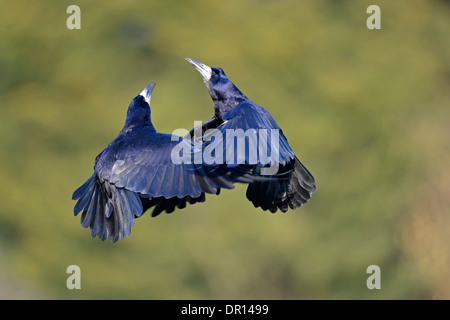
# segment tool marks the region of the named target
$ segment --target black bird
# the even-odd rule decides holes
[[[242,171],[235,171],[223,166],[208,166],[191,162],[177,163],[173,161],[171,153],[175,146],[186,145],[185,150],[193,150],[191,140],[168,134],[158,133],[151,122],[150,102],[155,83],[151,83],[137,96],[132,101],[128,109],[125,124],[119,134],[95,159],[94,172],[90,178],[73,193],[72,200],[78,200],[74,208],[75,215],[82,211],[81,220],[82,227],[89,228],[93,238],[97,236],[103,241],[108,237],[113,243],[125,236],[129,236],[136,217],[140,217],[147,209],[154,207],[152,217],[164,211],[171,213],[177,208],[184,208],[187,203],[192,204],[205,201],[205,193],[218,194],[221,188],[234,189],[234,182],[248,182],[253,181]]]
[[[193,139],[195,131],[201,131],[200,135],[211,128],[217,130],[221,135],[226,136],[228,130],[242,129],[245,133],[252,130],[256,132],[258,141],[264,138],[260,132],[267,132],[267,130],[274,130],[279,133],[278,148],[273,148],[279,159],[272,159],[275,163],[269,163],[278,170],[274,177],[280,178],[250,183],[247,189],[246,196],[256,207],[261,207],[264,211],[269,210],[274,213],[279,209],[284,213],[290,208],[295,209],[305,204],[316,190],[315,181],[312,175],[296,157],[282,131],[268,111],[253,102],[242,93],[227,77],[221,68],[212,68],[194,59],[186,58],[200,73],[214,103],[214,116],[199,127],[192,129],[189,136]],[[263,174],[268,162],[262,162],[260,151],[258,153],[256,161],[251,161],[252,154],[247,150],[239,157],[245,160],[245,164],[254,165],[253,169],[256,174]],[[225,144],[225,149],[221,152],[225,153],[230,146]],[[211,141],[214,148],[221,148]],[[252,141],[256,144],[256,138]],[[201,137],[204,141],[205,136]]]

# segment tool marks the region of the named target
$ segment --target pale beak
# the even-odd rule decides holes
[[[208,66],[196,60],[189,58],[185,58],[188,62],[192,64],[200,73],[204,81],[206,82],[210,80],[213,73],[211,68]]]
[[[156,84],[155,82],[151,82],[150,84],[146,86],[142,92],[139,94],[144,97],[145,101],[150,105],[151,98],[151,94]]]

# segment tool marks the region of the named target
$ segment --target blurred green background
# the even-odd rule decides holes
[[[296,0],[202,1],[65,1],[0,1],[0,299],[450,299],[450,111],[449,81],[450,77],[450,9],[448,1],[300,1]],[[245,196],[245,185],[207,198],[207,202],[152,219],[148,213],[136,221],[131,236],[115,244],[94,239],[73,214],[72,192],[91,175],[95,157],[122,129],[129,102],[151,81],[158,82],[152,98],[152,119],[158,131],[169,133],[178,128],[191,129],[194,120],[207,120],[213,115],[212,102],[198,72],[183,59],[187,56],[224,69],[228,76],[246,95],[272,113],[298,156],[316,178],[318,191],[306,206],[284,214],[272,214],[254,208]],[[66,29],[67,7],[73,3],[81,7],[81,30]],[[381,7],[381,30],[368,30],[366,8],[373,3]],[[68,290],[66,268],[73,263],[81,267],[81,290]],[[366,268],[374,264],[381,267],[381,290],[368,290]]]

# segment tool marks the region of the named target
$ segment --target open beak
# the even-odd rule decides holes
[[[151,82],[150,84],[146,86],[142,92],[139,94],[144,97],[145,101],[150,105],[151,98],[151,94],[156,84],[155,82]]]
[[[205,82],[209,81],[212,75],[212,69],[208,66],[196,60],[189,58],[185,58],[188,62],[192,64],[200,73],[202,77]]]

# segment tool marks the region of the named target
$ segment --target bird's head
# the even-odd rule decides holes
[[[216,113],[220,115],[234,107],[247,98],[228,78],[222,68],[210,67],[196,60],[189,58],[185,59],[194,66],[201,75],[210,95],[214,102]]]
[[[129,129],[133,127],[151,126],[151,111],[150,107],[151,97],[152,92],[155,86],[154,81],[144,88],[144,90],[132,100],[129,106],[125,123],[124,130]]]

